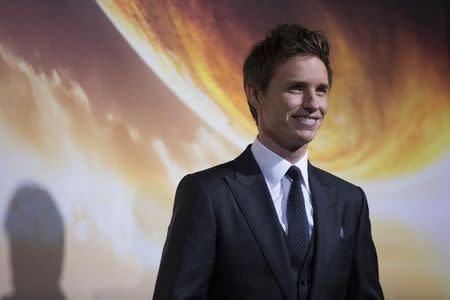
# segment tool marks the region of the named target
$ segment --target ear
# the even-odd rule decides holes
[[[245,87],[245,92],[247,100],[251,105],[252,106],[258,111],[260,110],[262,103],[262,93],[260,89],[253,83],[248,83]]]

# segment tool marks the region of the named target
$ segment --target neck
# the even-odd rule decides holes
[[[292,150],[288,147],[284,147],[278,143],[268,136],[260,133],[258,136],[258,140],[265,146],[272,151],[292,164],[296,163],[305,155],[307,148],[307,143],[302,145],[298,147],[292,147]]]

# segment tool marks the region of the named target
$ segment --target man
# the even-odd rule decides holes
[[[153,299],[384,299],[378,276],[377,256],[371,235],[367,201],[362,189],[309,164],[307,146],[313,140],[327,112],[327,97],[332,81],[332,73],[329,63],[329,41],[321,33],[308,30],[300,25],[280,25],[268,34],[266,38],[254,47],[244,63],[244,87],[249,106],[258,128],[258,135],[254,143],[233,161],[184,177],[180,183],[176,193],[172,218],[163,252]]]

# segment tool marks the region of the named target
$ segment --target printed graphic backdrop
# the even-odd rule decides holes
[[[0,296],[28,291],[41,284],[53,290],[58,283],[67,299],[150,299],[171,211],[175,187],[184,174],[231,159],[253,141],[256,132],[242,92],[241,66],[249,48],[277,23],[298,22],[326,32],[331,38],[335,76],[327,119],[315,141],[310,146],[310,156],[313,163],[363,187],[368,195],[374,237],[379,255],[381,279],[387,299],[450,299],[450,213],[449,194],[450,148],[448,28],[444,1],[377,1],[370,4],[357,1],[108,1],[43,1],[4,1],[0,2],[0,251]]]

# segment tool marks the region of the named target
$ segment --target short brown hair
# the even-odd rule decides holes
[[[273,76],[275,70],[278,65],[291,57],[302,54],[316,56],[323,62],[327,70],[329,87],[331,87],[332,79],[332,71],[329,60],[330,44],[329,40],[322,32],[310,30],[303,26],[298,24],[280,24],[266,35],[265,39],[254,45],[244,63],[243,68],[243,78],[244,90],[249,83],[254,84],[264,92]],[[257,123],[257,113],[254,107],[248,103],[253,118]]]

